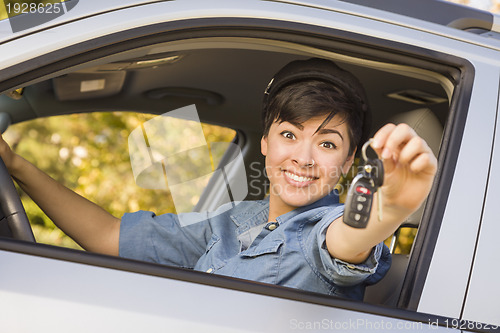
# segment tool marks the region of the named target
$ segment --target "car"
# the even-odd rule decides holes
[[[69,1],[54,4],[66,8],[56,17],[48,17],[47,6],[23,13],[23,6],[0,22],[0,129],[29,138],[30,132],[22,124],[37,119],[45,124],[62,115],[85,115],[111,111],[129,111],[144,121],[124,134],[132,150],[128,172],[133,183],[154,163],[144,164],[143,155],[162,135],[148,141],[144,123],[155,127],[155,119],[178,119],[177,129],[188,128],[192,121],[231,129],[214,160],[219,161],[208,173],[201,191],[187,194],[190,204],[183,209],[200,211],[214,209],[232,198],[254,200],[266,196],[266,178],[262,168],[260,115],[264,90],[278,69],[292,60],[316,57],[329,59],[356,75],[365,87],[372,112],[372,133],[387,122],[407,123],[428,142],[438,158],[438,171],[429,196],[422,208],[402,225],[417,233],[408,252],[393,250],[393,267],[382,281],[367,288],[363,302],[299,290],[36,242],[33,235],[34,219],[26,214],[6,169],[0,169],[1,180],[0,295],[0,320],[3,332],[175,331],[266,332],[349,330],[369,331],[380,330],[500,332],[500,289],[495,254],[500,251],[496,206],[500,199],[498,125],[500,69],[500,17],[490,13],[438,0],[365,1],[277,0],[208,1],[194,0],[156,1],[141,0]],[[76,133],[77,142],[64,142],[81,160],[88,158],[88,150],[77,148],[85,140],[98,140],[96,133]],[[43,134],[52,140],[33,162],[41,167],[60,138],[56,132]],[[152,173],[138,186],[165,191],[161,175]],[[65,179],[67,150],[57,149],[58,179]],[[99,149],[116,153],[113,135],[107,135]],[[93,184],[97,191],[115,193],[112,186]],[[195,176],[186,176],[184,187],[201,174],[195,170]],[[115,160],[109,160],[111,173],[119,171]],[[201,141],[197,148],[210,149],[210,142]],[[402,232],[396,232],[394,244],[401,241]],[[186,169],[196,157],[180,164]],[[211,164],[205,159],[199,159],[200,165]],[[63,129],[71,132],[71,126],[62,124]],[[97,160],[94,169],[104,167]],[[191,135],[176,134],[183,140]]]

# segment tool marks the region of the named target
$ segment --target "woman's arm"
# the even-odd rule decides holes
[[[56,225],[85,249],[90,251],[113,255],[118,255],[119,241],[120,219],[116,218],[100,207],[60,184],[25,159],[13,152],[0,134],[0,154],[12,176],[23,190],[28,194]]]
[[[425,141],[417,135],[413,129],[405,124],[396,125],[388,123],[375,134],[372,146],[384,163],[384,185],[378,189],[382,194],[383,221],[378,221],[378,195],[374,196],[370,218],[367,227],[363,229],[352,228],[344,223],[341,217],[334,221],[328,229],[326,239],[327,248],[332,256],[351,263],[361,263],[369,256],[372,248],[392,235],[406,218],[419,208],[426,198],[431,188],[437,168],[437,160]]]

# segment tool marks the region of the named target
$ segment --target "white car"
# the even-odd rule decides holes
[[[264,173],[251,174],[253,164],[262,161],[259,144],[261,136],[260,116],[263,91],[275,72],[290,60],[317,57],[333,60],[356,75],[366,88],[372,111],[373,131],[388,122],[407,122],[429,142],[439,160],[438,174],[423,209],[404,225],[418,230],[409,253],[393,253],[393,268],[381,282],[368,288],[364,301],[354,301],[266,284],[98,254],[35,242],[18,196],[5,169],[1,171],[0,270],[0,331],[5,332],[282,332],[295,331],[443,331],[500,332],[500,269],[496,259],[500,250],[498,213],[495,209],[500,200],[500,144],[497,140],[500,72],[500,16],[442,1],[238,0],[197,0],[145,1],[134,0],[70,1],[50,5],[6,7],[11,17],[0,21],[0,131],[14,130],[30,119],[102,111],[128,111],[158,115],[194,104],[202,122],[232,128],[236,133],[232,142],[242,159],[232,158],[233,150],[228,150],[220,159],[227,173],[215,173],[189,210],[215,209],[227,200],[228,183],[241,182],[241,166],[247,171],[245,199],[260,199],[266,194]]]

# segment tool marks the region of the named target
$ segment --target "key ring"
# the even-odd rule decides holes
[[[366,163],[368,160],[366,153],[366,150],[371,143],[373,142],[373,138],[371,138],[367,141],[366,141],[362,147],[361,153],[363,158]]]

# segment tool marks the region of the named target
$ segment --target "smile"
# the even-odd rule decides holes
[[[294,181],[299,182],[309,182],[313,181],[317,179],[317,177],[313,177],[301,176],[295,174],[288,171],[284,171],[284,172],[286,176]]]

